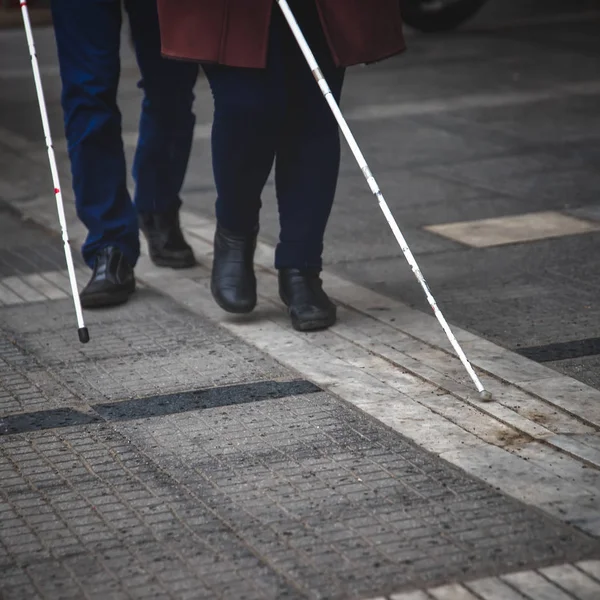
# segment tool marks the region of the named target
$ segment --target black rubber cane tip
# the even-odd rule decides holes
[[[78,329],[78,333],[79,339],[81,343],[88,343],[90,339],[89,332],[87,327],[83,327]]]

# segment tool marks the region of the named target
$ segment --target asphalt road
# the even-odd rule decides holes
[[[460,30],[440,37],[409,32],[407,54],[372,67],[351,69],[342,107],[393,211],[449,321],[600,388],[600,270],[598,266],[600,207],[599,140],[600,4],[591,1],[491,0],[479,16]],[[327,268],[422,309],[429,310],[417,284],[350,154],[345,152],[336,203],[327,236]],[[0,33],[0,128],[20,139],[43,142],[22,31],[14,30]],[[198,133],[184,194],[187,209],[211,215],[214,200],[208,135],[212,106],[206,81],[200,80],[197,87]],[[51,29],[37,29],[36,37],[55,137],[61,136],[60,86]],[[136,66],[125,42],[120,99],[128,141],[135,135],[139,101]],[[266,189],[261,233],[267,241],[277,241],[277,218],[272,187]],[[480,219],[493,219],[484,247],[471,246],[468,237],[481,226]],[[470,225],[456,229],[464,238],[452,239],[426,227],[468,221]],[[554,211],[555,226],[548,231],[549,216],[523,221],[522,215]]]

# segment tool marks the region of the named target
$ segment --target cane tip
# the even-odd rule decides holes
[[[86,327],[82,327],[78,329],[78,334],[80,342],[84,344],[89,342],[90,338],[88,328]]]
[[[493,399],[491,392],[490,392],[486,390],[482,390],[479,394],[479,397],[482,402],[491,402]]]

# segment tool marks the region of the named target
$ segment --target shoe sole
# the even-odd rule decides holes
[[[188,259],[171,259],[153,256],[150,256],[151,261],[155,266],[176,269],[182,269],[191,268],[197,265],[197,260],[193,256]]]
[[[294,329],[301,332],[318,331],[328,329],[336,323],[337,318],[336,316],[323,319],[301,320],[293,317],[290,318]]]
[[[87,309],[104,308],[116,306],[124,304],[128,301],[131,295],[135,292],[135,288],[117,293],[99,293],[88,295],[80,296],[80,300],[82,308]]]
[[[280,299],[287,308],[291,320],[292,326],[295,330],[302,332],[318,331],[327,329],[334,325],[337,321],[337,310],[334,305],[333,315],[319,319],[300,320],[296,317],[293,316],[289,307],[289,303],[284,294],[283,295],[280,290]]]

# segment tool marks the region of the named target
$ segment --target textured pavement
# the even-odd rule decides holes
[[[600,557],[600,542],[504,495],[423,450],[396,433],[322,391],[215,324],[190,313],[146,287],[125,307],[87,314],[94,341],[86,346],[74,343],[72,305],[68,299],[25,302],[0,308],[0,454],[0,568],[3,574],[0,592],[5,599],[42,598],[358,598]],[[5,215],[4,223],[57,251],[60,240]]]
[[[423,299],[354,163],[345,153],[336,207],[328,234],[327,268],[389,297],[370,295],[328,274],[329,284],[343,302],[340,327],[318,336],[295,336],[281,310],[273,308],[273,284],[261,257],[261,301],[256,322],[221,320],[205,290],[211,249],[205,249],[214,199],[207,134],[211,113],[210,95],[203,79],[197,86],[198,131],[185,191],[186,219],[203,265],[183,274],[152,270],[143,259],[137,272],[147,280],[127,307],[85,314],[93,342],[78,344],[60,240],[36,224],[21,222],[9,204],[20,206],[40,223],[55,212],[23,34],[17,29],[0,34],[0,284],[0,598],[174,598],[300,598],[426,600],[482,600],[595,599],[600,579],[600,453],[598,391],[549,374],[462,331],[461,336],[498,401],[485,406],[469,399],[464,373],[437,343],[439,331],[395,300],[426,310]],[[598,224],[598,18],[577,19],[577,11],[598,8],[585,1],[492,2],[465,30],[441,37],[410,36],[411,52],[397,60],[350,72],[344,105],[358,139],[445,313],[453,324],[599,388],[598,232],[485,248],[472,248],[427,230],[427,226],[552,211]],[[60,88],[51,32],[41,29],[35,32],[63,183],[68,187],[69,168],[61,138]],[[120,95],[128,154],[134,146],[139,102],[136,70],[126,43]],[[262,240],[272,243],[278,235],[271,187],[263,211]],[[495,20],[534,17],[538,23],[499,26]],[[81,286],[88,274],[75,252]]]
[[[521,600],[533,597],[550,598],[554,600],[568,600],[574,597],[589,600],[595,600],[600,593],[600,561],[583,561],[576,564],[571,564],[531,571],[523,571],[506,576],[480,579],[461,584],[456,583],[435,587],[422,591],[392,594],[388,600]],[[380,597],[371,600],[387,600],[386,598]]]

